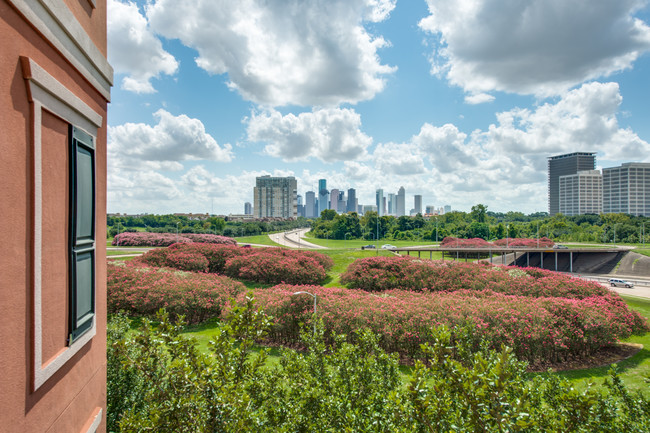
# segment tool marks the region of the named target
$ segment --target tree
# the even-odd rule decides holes
[[[320,217],[322,220],[329,221],[333,220],[337,216],[337,212],[335,210],[331,209],[326,209],[321,212],[321,216]]]
[[[482,204],[478,204],[471,207],[471,216],[474,221],[481,223],[485,223],[486,221],[487,210],[487,206],[486,206]]]

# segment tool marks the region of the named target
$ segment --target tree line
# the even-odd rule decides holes
[[[226,218],[212,216],[202,219],[191,219],[187,216],[170,214],[162,215],[149,214],[138,216],[107,216],[107,237],[113,237],[117,234],[123,232],[145,231],[159,233],[186,233],[208,233],[232,237],[253,236],[271,232],[283,231],[310,226],[309,220],[301,217],[295,220],[267,221],[230,221]]]
[[[371,211],[361,216],[354,212],[339,215],[333,210],[324,210],[319,217],[312,222],[312,232],[316,238],[342,239],[391,240],[440,241],[447,236],[463,238],[481,238],[489,241],[509,237],[513,238],[520,237],[528,238],[545,237],[561,242],[605,242],[638,243],[649,239],[644,233],[645,229],[650,230],[650,218],[632,216],[625,214],[607,214],[568,216],[557,214],[551,217],[545,212],[538,212],[527,215],[520,212],[491,212],[483,203],[471,207],[471,212],[454,211],[442,215],[425,218],[420,214],[413,216],[384,216],[378,217],[377,212]]]

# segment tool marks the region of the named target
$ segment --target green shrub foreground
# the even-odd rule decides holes
[[[650,430],[650,403],[640,394],[629,393],[613,368],[602,392],[589,388],[578,391],[567,381],[552,375],[542,375],[527,379],[525,363],[516,360],[510,349],[490,350],[485,343],[476,345],[470,328],[433,328],[431,342],[422,346],[427,360],[416,363],[406,386],[402,385],[396,356],[387,354],[379,347],[377,336],[365,330],[356,331],[353,345],[340,335],[332,346],[325,345],[321,323],[313,336],[310,328],[302,332],[304,352],[282,349],[279,365],[266,365],[266,350],[251,354],[253,342],[263,337],[269,327],[269,318],[255,307],[250,297],[240,306],[235,305],[211,342],[209,355],[200,351],[195,341],[181,334],[182,323],[172,324],[165,312],[159,314],[160,323],[156,328],[146,319],[140,331],[130,332],[127,318],[116,316],[108,325],[108,431],[137,432],[451,432],[642,432]]]

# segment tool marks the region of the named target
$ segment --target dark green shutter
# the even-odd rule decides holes
[[[95,308],[95,153],[94,138],[78,128],[70,126],[69,130],[70,144],[70,222],[69,226],[70,234],[70,284],[70,304],[69,308],[70,328],[69,344],[91,328],[93,323]]]

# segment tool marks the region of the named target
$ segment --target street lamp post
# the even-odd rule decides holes
[[[539,221],[537,221],[537,248],[539,248]]]
[[[350,234],[349,232],[347,233],[345,233],[344,238],[344,247],[345,249],[345,245],[347,241],[347,235]]]
[[[316,333],[316,316],[317,300],[317,296],[309,292],[303,291],[298,291],[300,292],[296,292],[292,293],[292,295],[296,295],[305,294],[312,296],[314,301],[313,322],[313,330],[314,336]]]
[[[177,222],[176,225],[176,241],[178,244],[179,232],[179,226],[180,222]]]
[[[506,246],[508,249],[509,245],[509,225],[507,225],[506,230],[506,236],[507,242]]]

